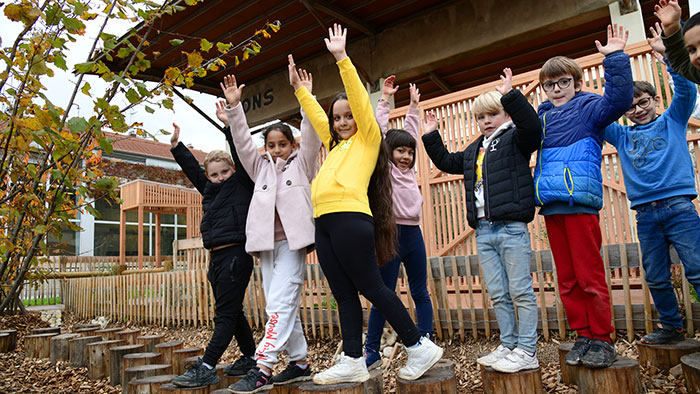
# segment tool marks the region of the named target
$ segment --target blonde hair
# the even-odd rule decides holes
[[[203,164],[206,172],[208,169],[208,165],[213,162],[223,161],[230,165],[232,169],[236,169],[231,156],[228,152],[221,150],[213,150],[207,154],[204,160]]]
[[[543,82],[549,79],[553,79],[565,75],[572,75],[574,84],[575,84],[582,80],[583,73],[581,67],[572,59],[562,56],[557,56],[547,60],[542,67],[539,74],[539,81]]]
[[[500,100],[503,95],[496,90],[483,93],[476,98],[473,103],[472,108],[472,113],[476,116],[487,114],[496,113],[503,109],[503,107]]]

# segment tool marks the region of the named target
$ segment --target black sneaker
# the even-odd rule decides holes
[[[568,365],[579,365],[583,357],[588,351],[590,346],[591,340],[590,338],[583,336],[578,336],[572,348],[565,356],[565,363]]]
[[[256,367],[249,370],[244,378],[233,384],[228,387],[228,390],[234,393],[256,393],[265,390],[269,390],[273,388],[273,384],[269,376],[267,376],[257,367]]]
[[[617,357],[616,350],[613,344],[607,341],[596,339],[591,340],[590,347],[587,353],[582,357],[581,362],[585,367],[592,368],[605,368],[611,366]]]
[[[685,339],[685,328],[676,329],[669,325],[663,324],[659,324],[657,329],[641,338],[640,341],[645,344],[658,345],[665,344],[682,341]]]
[[[224,374],[228,376],[239,376],[246,375],[247,372],[256,366],[256,361],[250,357],[246,356],[242,356],[232,364],[224,368]]]
[[[306,381],[311,379],[311,369],[309,364],[305,369],[299,368],[295,362],[291,362],[284,371],[272,377],[272,382],[276,385],[281,385],[296,382],[302,381]]]
[[[198,387],[204,387],[218,383],[220,379],[217,374],[215,368],[207,368],[203,363],[202,359],[198,358],[197,362],[186,366],[186,372],[182,375],[178,376],[171,381],[171,383],[179,387],[191,388]]]

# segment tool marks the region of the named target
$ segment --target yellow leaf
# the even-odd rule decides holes
[[[191,67],[199,67],[201,64],[203,59],[201,55],[198,51],[194,51],[192,52],[187,54],[188,61],[188,65]]]

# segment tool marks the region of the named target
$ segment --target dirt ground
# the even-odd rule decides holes
[[[24,336],[29,329],[49,326],[35,312],[22,316],[0,316],[0,329],[18,329],[18,348],[11,353],[0,353],[0,393],[121,393],[121,386],[111,387],[106,380],[90,381],[85,368],[73,368],[63,362],[53,365],[47,360],[24,358]],[[455,362],[458,381],[458,393],[482,393],[482,383],[476,359],[480,353],[493,349],[497,344],[497,336],[489,340],[459,340],[437,341],[445,350],[445,356]],[[542,369],[543,384],[548,393],[577,393],[576,388],[559,383],[559,366],[557,352],[558,341],[538,342],[538,356]],[[173,327],[169,328],[133,326],[126,325],[130,328],[140,328],[143,334],[165,334],[165,340],[182,340],[187,347],[205,347],[211,335],[211,328]],[[642,378],[648,393],[686,393],[683,376],[670,373],[664,375],[654,368],[642,368]],[[314,371],[319,371],[330,365],[340,339],[328,340],[316,340],[309,338],[309,360]],[[405,363],[405,353],[401,350],[389,367],[384,369],[384,393],[395,393],[395,378],[398,368]],[[618,339],[616,346],[619,355],[637,359],[636,348],[623,339]],[[221,363],[230,363],[239,356],[234,342],[223,356]],[[70,314],[64,313],[63,327],[71,327],[75,324],[88,322],[74,319]],[[277,370],[284,369],[284,363],[279,363]],[[255,332],[256,340],[260,338],[262,332]]]

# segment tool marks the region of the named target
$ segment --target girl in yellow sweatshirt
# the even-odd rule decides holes
[[[393,254],[395,225],[392,214],[388,148],[382,148],[381,131],[374,117],[368,94],[345,50],[347,30],[336,24],[325,41],[328,49],[336,59],[345,90],[334,99],[327,116],[313,96],[303,87],[296,90],[295,95],[329,153],[311,187],[312,201],[314,209],[316,250],[321,265],[338,305],[343,343],[343,353],[337,357],[333,366],[313,377],[315,384],[365,381],[370,377],[362,354],[362,308],[358,295],[358,291],[377,307],[396,331],[406,347],[408,358],[406,365],[399,372],[399,377],[409,380],[417,379],[441,358],[443,350],[426,337],[422,337],[399,298],[383,284],[376,261],[387,262]],[[377,229],[377,240],[375,244],[375,225]]]

